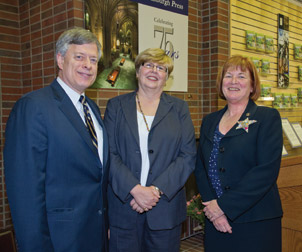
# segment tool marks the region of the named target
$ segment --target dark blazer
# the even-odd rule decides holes
[[[157,205],[152,210],[147,212],[147,220],[150,228],[154,230],[165,229],[170,229],[181,223],[186,217],[186,200],[184,186],[187,179],[194,169],[196,152],[194,129],[187,104],[182,100],[163,93],[161,96],[159,105],[149,133],[148,143],[150,164],[150,168],[146,186],[154,185],[164,192]],[[114,226],[127,229],[135,226],[137,214],[129,205],[132,198],[130,194],[131,189],[136,185],[140,183],[141,165],[141,159],[137,119],[135,92],[115,97],[108,102],[104,120],[108,132],[110,147],[110,168],[108,194],[109,210],[109,218],[110,226]]]
[[[107,231],[106,193],[108,172],[108,139],[97,105],[87,97],[87,101],[103,129],[104,141],[104,151],[103,164],[101,164],[97,151],[93,145],[85,125],[76,109],[62,88],[55,79],[51,85],[28,94],[21,98],[15,105],[10,115],[6,128],[6,137],[4,153],[5,179],[7,191],[13,222],[20,251],[37,252],[59,251],[78,252],[95,252],[106,251]]]
[[[249,126],[248,134],[244,129],[236,129],[238,123],[222,138],[219,148],[218,163],[218,171],[222,186],[223,194],[217,201],[220,207],[231,221],[239,223],[263,220],[282,216],[282,211],[280,199],[276,183],[280,167],[283,140],[282,135],[282,128],[280,116],[277,110],[271,108],[258,106],[251,100],[250,100],[245,111],[241,116],[240,121],[249,117],[250,120],[256,120],[257,122]],[[208,201],[217,198],[216,194],[212,187],[208,177],[209,161],[210,154],[213,146],[213,138],[215,129],[227,108],[227,105],[224,109],[206,116],[203,120],[200,132],[200,141],[198,149],[196,168],[195,173],[196,179],[203,201]]]

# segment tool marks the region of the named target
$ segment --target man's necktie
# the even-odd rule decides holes
[[[90,112],[86,101],[84,96],[82,95],[81,94],[79,101],[82,103],[84,112],[86,125],[92,140],[93,145],[97,148],[98,148],[98,144],[96,132],[94,126]]]

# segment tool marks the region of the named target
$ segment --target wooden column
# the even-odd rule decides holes
[[[277,182],[279,187],[283,210],[284,213],[282,221],[282,251],[287,252],[298,252],[302,251],[302,155],[297,157],[286,158],[282,160],[282,162],[279,177]]]

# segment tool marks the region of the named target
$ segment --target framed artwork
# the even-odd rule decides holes
[[[294,148],[301,147],[302,145],[292,125],[289,121],[288,118],[281,118],[282,123],[282,127],[283,131],[288,139],[290,143],[292,148]]]
[[[302,128],[300,124],[301,123],[296,122],[295,123],[291,123],[292,126],[294,130],[300,141],[301,143],[302,141]]]
[[[278,67],[278,87],[281,88],[287,88],[289,85],[289,18],[281,14],[278,14]]]
[[[138,53],[138,3],[127,0],[123,1],[86,0],[84,17],[85,23],[85,28],[94,33],[97,37],[102,46],[102,54],[98,64],[98,75],[92,87],[93,88],[129,89],[134,90],[137,86],[136,74],[134,64],[134,60]]]

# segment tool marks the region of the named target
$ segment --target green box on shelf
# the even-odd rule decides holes
[[[265,75],[270,73],[270,63],[269,59],[261,59],[261,74],[264,74]]]
[[[298,107],[298,99],[297,94],[291,94],[291,106],[294,107]]]
[[[302,45],[300,44],[294,44],[294,59],[301,60],[302,58]]]
[[[265,35],[265,52],[268,53],[273,53],[274,51],[274,41],[272,36]]]
[[[246,48],[248,49],[255,50],[256,48],[256,33],[252,31],[246,30]]]
[[[302,88],[298,88],[297,93],[297,97],[298,95],[299,102],[302,102]]]
[[[302,66],[298,66],[298,80],[302,81]]]
[[[261,97],[271,97],[271,86],[263,84],[261,84]]]
[[[260,59],[256,57],[252,57],[250,58],[251,60],[254,64],[257,70],[257,72],[261,73],[261,63],[262,63]]]
[[[265,50],[265,38],[264,34],[258,33],[256,33],[256,49],[257,51],[261,51],[264,52]]]
[[[283,102],[281,101],[283,101],[282,97],[282,93],[276,93],[272,96],[274,96],[273,107],[276,108],[282,108],[283,106]]]
[[[291,98],[290,94],[282,94],[283,103],[283,107],[286,108],[292,107],[291,106]]]

